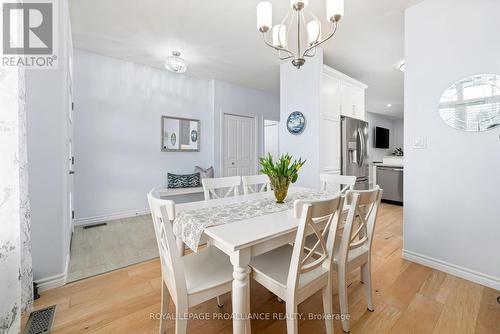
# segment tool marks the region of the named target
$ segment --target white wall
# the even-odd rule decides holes
[[[500,145],[498,129],[480,133],[466,133],[447,126],[440,118],[438,112],[438,102],[442,93],[455,81],[473,74],[486,73],[500,74],[500,46],[498,42],[500,2],[489,0],[427,0],[406,11],[405,56],[406,62],[405,85],[405,172],[404,251],[405,257],[493,287],[500,290],[500,209],[498,196],[500,181]],[[428,142],[428,149],[412,149],[412,140],[417,137],[426,137]]]
[[[366,112],[366,120],[369,124],[369,133],[367,145],[368,145],[368,162],[378,161],[382,161],[383,157],[391,155],[395,148],[399,147],[403,147],[403,120],[390,118],[376,113]],[[375,127],[382,127],[390,130],[389,139],[389,149],[374,148],[375,136]]]
[[[75,208],[78,222],[147,212],[146,194],[153,186],[166,186],[166,173],[192,173],[196,164],[203,167],[215,166],[216,173],[220,172],[218,163],[220,135],[220,115],[224,112],[247,115],[256,115],[258,120],[269,119],[279,119],[278,97],[274,94],[238,86],[218,81],[198,79],[95,54],[76,49],[75,56],[75,151],[76,156],[75,195]],[[162,115],[185,117],[201,120],[200,143],[200,152],[160,152],[161,119]],[[202,199],[202,194],[174,199],[178,201]],[[259,146],[263,148],[263,131],[261,131]]]
[[[69,235],[70,229],[68,197],[68,174],[69,170],[68,159],[68,112],[69,108],[68,75],[68,59],[70,32],[68,25],[69,14],[66,2],[60,2],[59,11],[59,69],[43,70],[26,70],[27,141],[28,145],[28,157],[29,189],[31,205],[31,215],[32,225],[31,229],[33,268],[34,280],[43,283],[45,279],[59,280],[59,284],[64,283],[64,275],[69,252]]]
[[[2,192],[0,203],[0,304],[0,327],[1,333],[21,333],[21,312],[26,311],[21,303],[22,288],[21,275],[25,273],[22,264],[22,255],[23,242],[27,238],[21,234],[26,230],[22,229],[23,221],[27,219],[25,215],[29,205],[26,183],[26,172],[25,168],[26,160],[26,143],[25,136],[26,130],[24,102],[22,100],[24,84],[23,79],[23,71],[15,67],[2,69],[2,74],[0,78],[0,174],[0,188]],[[27,235],[29,239],[29,228]]]
[[[214,122],[215,171],[216,175],[222,176],[222,154],[221,149],[223,113],[247,116],[254,116],[256,121],[257,155],[260,156],[264,153],[264,133],[263,128],[265,119],[278,121],[280,117],[279,110],[279,99],[277,95],[273,93],[244,87],[221,81],[212,80],[213,100]],[[255,163],[258,164],[257,158]],[[258,165],[255,169],[258,170]]]
[[[76,49],[75,54],[75,148],[76,160],[75,171],[75,210],[77,219],[147,211],[146,193],[154,186],[166,186],[166,173],[192,173],[196,165],[207,167],[213,164],[213,116],[210,108],[209,81],[194,79],[188,76],[175,74],[165,71],[91,53]],[[162,115],[200,119],[200,152],[161,152],[161,119]]]
[[[284,62],[280,68],[280,135],[279,139],[280,143],[280,154],[288,153],[297,158],[307,159],[307,161],[300,171],[297,185],[313,187],[319,186],[319,173],[320,169],[319,156],[319,149],[320,127],[319,121],[320,113],[320,86],[322,73],[323,59],[323,54],[319,49],[314,58],[307,58],[305,65],[299,69],[293,67],[290,61]],[[294,135],[289,133],[286,127],[286,122],[289,115],[294,111],[299,111],[303,113],[306,119],[306,126],[303,133],[299,135]]]

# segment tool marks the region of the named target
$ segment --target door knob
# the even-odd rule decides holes
[[[235,165],[235,162],[232,162],[231,165]]]

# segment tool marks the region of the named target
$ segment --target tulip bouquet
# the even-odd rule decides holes
[[[298,172],[307,160],[302,161],[302,159],[292,161],[292,156],[287,153],[281,156],[275,163],[270,153],[267,157],[260,157],[260,162],[261,168],[260,172],[267,175],[273,188],[277,203],[283,203],[287,195],[289,185],[296,182],[298,178]]]

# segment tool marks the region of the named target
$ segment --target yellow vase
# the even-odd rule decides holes
[[[272,186],[274,191],[275,198],[277,203],[284,203],[285,198],[286,198],[290,182],[290,179],[286,177],[269,177]]]

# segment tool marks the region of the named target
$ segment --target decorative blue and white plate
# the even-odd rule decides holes
[[[304,131],[306,123],[306,119],[302,113],[298,111],[294,111],[288,116],[287,121],[287,128],[290,133],[295,135],[299,135],[300,134]]]
[[[198,138],[198,132],[196,130],[192,130],[190,134],[191,138],[192,143],[193,142],[196,142]]]

